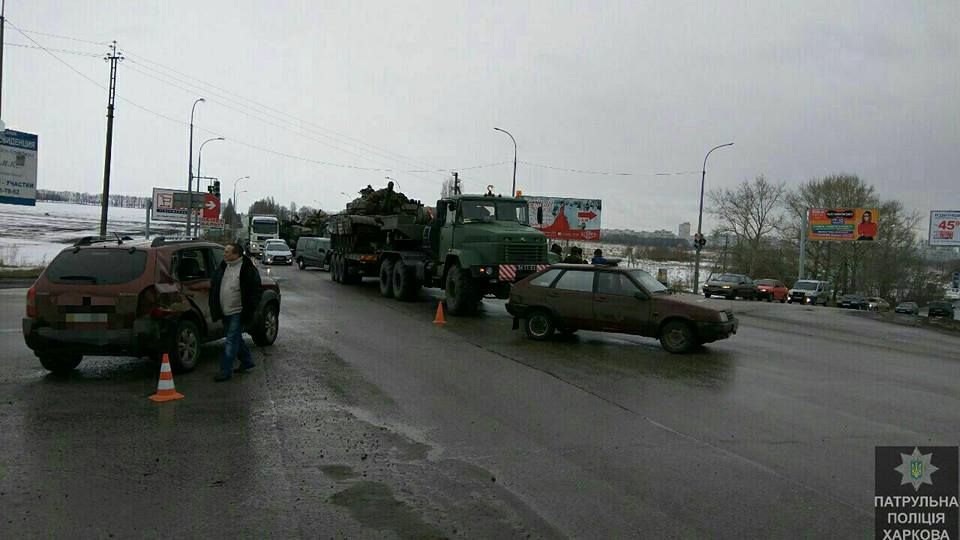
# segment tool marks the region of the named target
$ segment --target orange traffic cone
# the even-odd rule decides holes
[[[438,302],[438,306],[435,319],[433,323],[437,325],[445,325],[446,323],[444,316],[443,305],[442,301]]]
[[[148,397],[155,402],[162,402],[181,399],[186,396],[176,392],[169,360],[168,354],[164,353],[162,359],[160,374],[158,382],[157,391],[154,395]]]

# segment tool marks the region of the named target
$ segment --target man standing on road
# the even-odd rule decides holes
[[[609,264],[607,260],[603,255],[602,249],[597,249],[594,251],[594,255],[591,261],[591,265],[605,265]]]
[[[235,243],[229,243],[225,245],[224,259],[213,278],[209,298],[211,318],[215,321],[222,319],[226,337],[226,342],[219,372],[215,378],[215,382],[230,380],[235,360],[239,358],[241,364],[236,372],[243,373],[254,367],[251,354],[243,339],[243,331],[252,321],[260,301],[261,283],[259,272],[248,257],[244,255],[241,247]]]

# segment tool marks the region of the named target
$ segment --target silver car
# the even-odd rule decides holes
[[[261,256],[261,262],[264,264],[282,264],[289,265],[293,263],[293,255],[288,245],[282,240],[268,240],[265,244]]]

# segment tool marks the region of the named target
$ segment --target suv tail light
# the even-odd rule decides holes
[[[34,286],[29,289],[27,293],[26,302],[26,316],[29,318],[36,318],[37,314],[36,297],[36,287]]]

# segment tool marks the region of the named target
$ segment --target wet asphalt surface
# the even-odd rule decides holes
[[[487,300],[478,318],[450,318],[443,328],[432,324],[438,294],[427,290],[412,304],[382,299],[372,279],[355,288],[332,283],[325,272],[284,267],[270,269],[284,290],[280,337],[272,348],[253,348],[258,368],[225,384],[212,383],[222,343],[207,344],[203,365],[174,379],[185,400],[157,405],[145,398],[155,390],[157,366],[146,359],[87,358],[74,375],[63,380],[46,374],[23,343],[20,328],[24,290],[0,290],[0,537],[220,537],[713,538],[798,537],[868,538],[873,535],[874,446],[958,444],[960,432],[960,336],[907,325],[893,325],[838,309],[724,300],[703,301],[732,306],[742,321],[739,334],[686,356],[668,355],[653,339],[589,333],[536,344],[514,330],[500,300]]]

